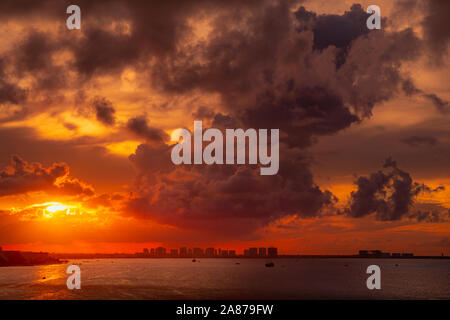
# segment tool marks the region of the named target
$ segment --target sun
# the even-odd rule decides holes
[[[53,217],[55,213],[59,212],[63,212],[67,215],[71,214],[70,211],[70,207],[66,205],[56,202],[47,202],[49,203],[44,203],[43,206],[47,206],[43,209],[43,213],[44,217],[49,218]]]
[[[68,207],[62,204],[56,203],[58,204],[53,204],[45,208],[46,211],[53,213],[57,211],[61,211],[69,209],[68,208]]]

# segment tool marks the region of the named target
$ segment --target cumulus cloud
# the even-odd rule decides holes
[[[150,126],[149,125],[145,116],[141,116],[129,119],[127,123],[127,128],[132,132],[142,138],[143,138],[151,143],[159,144],[163,143],[168,140],[168,136],[163,130]]]
[[[314,12],[308,11],[302,6],[295,13],[296,17],[299,21],[299,25],[298,29],[303,31],[310,30],[314,33],[314,38],[313,49],[324,50],[331,45],[342,50],[336,51],[336,65],[339,66],[344,62],[347,54],[347,50],[352,41],[363,35],[367,35],[370,31],[366,26],[366,21],[369,16],[365,11],[360,4],[355,4],[351,6],[350,11],[346,11],[343,15],[326,14],[318,15]]]
[[[450,210],[439,205],[433,204],[425,204],[422,209],[418,209],[410,213],[408,216],[411,219],[413,219],[419,222],[437,223],[448,222],[450,217]]]
[[[331,193],[316,186],[309,168],[307,150],[320,136],[334,134],[370,116],[374,106],[401,94],[402,84],[409,80],[408,75],[401,73],[401,64],[417,59],[424,49],[421,40],[412,29],[368,32],[365,26],[366,13],[357,4],[342,15],[318,15],[301,7],[294,13],[288,3],[282,1],[257,8],[240,8],[245,14],[237,18],[232,12],[224,11],[212,26],[214,36],[209,40],[196,45],[191,51],[178,52],[168,60],[157,60],[151,70],[152,79],[160,89],[170,94],[183,94],[197,90],[220,94],[224,112],[214,114],[212,126],[220,128],[234,127],[251,128],[280,128],[280,173],[273,177],[261,177],[255,174],[257,168],[231,166],[223,168],[202,166],[177,168],[154,164],[155,170],[145,164],[156,159],[149,146],[141,145],[132,158],[140,175],[137,181],[141,194],[129,202],[126,211],[139,217],[146,217],[165,223],[192,227],[231,228],[241,219],[247,223],[246,228],[249,232],[274,220],[290,214],[297,214],[301,217],[320,216],[324,209],[332,205],[336,199]],[[382,209],[383,205],[375,206],[381,220],[394,220],[406,214],[412,202],[411,197],[402,198],[408,187],[408,176],[396,167],[394,175],[381,176],[383,189],[393,178],[398,191],[391,200],[395,203],[395,209]],[[372,209],[359,208],[356,200],[349,214],[356,216],[367,215]],[[336,26],[344,26],[343,36],[335,37]],[[193,114],[211,117],[206,109],[199,109]],[[162,169],[168,170],[157,177],[155,173]],[[230,23],[238,18],[241,23]]]
[[[85,195],[90,196],[94,194],[93,188],[75,178],[69,178],[69,167],[64,163],[55,163],[46,168],[42,164],[35,162],[29,163],[16,154],[11,157],[11,164],[0,171],[0,196],[4,196],[20,194],[37,191],[44,191],[50,193],[55,193],[67,195]]]
[[[215,114],[213,110],[212,109],[205,106],[199,106],[196,111],[192,113],[192,116],[196,119],[200,120],[205,119],[209,119],[213,117],[214,117]]]
[[[399,220],[405,216],[414,217],[420,221],[426,219],[436,219],[437,211],[418,211],[414,212],[410,211],[418,194],[425,192],[438,192],[444,190],[443,186],[433,189],[422,183],[414,182],[409,173],[398,168],[396,162],[391,158],[387,158],[383,167],[391,170],[387,172],[380,171],[373,173],[368,177],[360,177],[354,182],[357,186],[357,190],[351,193],[349,207],[345,209],[345,213],[352,217],[357,218],[363,217],[374,213],[377,220],[388,221]]]
[[[337,200],[330,192],[317,187],[311,172],[308,148],[322,136],[335,134],[371,116],[374,107],[403,93],[421,95],[443,111],[447,108],[445,100],[432,93],[416,88],[407,73],[401,72],[405,63],[413,62],[427,52],[435,40],[446,42],[447,36],[427,18],[423,21],[426,38],[422,39],[412,28],[396,30],[367,30],[365,23],[367,15],[360,5],[354,5],[342,14],[318,14],[298,5],[293,1],[210,1],[196,0],[177,3],[156,1],[138,2],[80,0],[77,4],[88,12],[100,12],[96,15],[85,15],[81,31],[46,37],[42,32],[32,31],[4,57],[15,77],[6,72],[0,74],[0,100],[22,108],[11,110],[11,117],[19,117],[39,109],[23,107],[42,90],[55,94],[61,87],[79,90],[95,88],[97,77],[116,76],[127,68],[137,69],[146,85],[164,97],[194,94],[218,97],[218,106],[211,109],[190,105],[184,110],[187,115],[212,120],[212,126],[219,128],[276,128],[280,130],[280,171],[274,177],[260,176],[258,166],[208,166],[178,167],[171,164],[168,136],[162,129],[149,124],[146,117],[131,115],[125,128],[144,141],[129,158],[137,171],[136,192],[124,205],[124,214],[157,220],[164,223],[195,228],[206,227],[245,233],[287,215],[296,214],[300,217],[316,217]],[[348,212],[352,216],[363,216],[375,211],[380,220],[395,220],[405,215],[419,186],[415,185],[407,174],[391,163],[392,173],[380,173],[358,181],[359,190],[352,195],[353,203]],[[33,1],[25,1],[19,10],[17,2],[7,0],[0,3],[0,12],[10,12],[10,18],[35,14],[40,7]],[[115,109],[109,100],[99,98],[94,101],[95,116],[105,125],[112,126],[116,123]],[[207,24],[210,32],[205,39],[194,41],[195,29],[191,23],[197,20]],[[50,19],[60,19],[65,8],[56,1],[47,1],[44,6],[58,8],[44,11]],[[436,22],[445,23],[434,4],[430,4],[426,17],[436,17]],[[391,184],[395,192],[388,200],[378,201],[378,195]],[[71,58],[64,65],[57,65],[53,56],[66,51]],[[28,186],[20,190],[35,190],[31,179],[19,174],[3,181],[26,179]],[[20,87],[17,78],[32,77],[29,88]],[[66,188],[82,194],[75,181],[66,181]],[[51,176],[46,180],[48,186],[54,185],[56,179]],[[171,106],[161,102],[168,114]],[[35,177],[34,169],[29,169],[28,176]],[[369,197],[369,205],[358,200]],[[51,168],[40,168],[46,172]]]
[[[445,0],[435,0],[431,1],[425,1],[426,11],[427,13],[422,22],[426,38],[435,56],[441,56],[447,52],[448,52],[448,46],[450,42],[450,22],[448,18],[448,13],[450,10],[450,3]]]
[[[95,110],[97,120],[107,126],[111,126],[115,124],[116,119],[115,118],[115,112],[116,112],[110,101],[105,98],[96,97],[93,102],[93,106]]]

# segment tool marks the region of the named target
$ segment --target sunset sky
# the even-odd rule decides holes
[[[5,249],[59,252],[136,252],[145,247],[211,246],[241,250],[251,246],[277,246],[280,253],[320,254],[355,253],[359,248],[433,255],[450,254],[450,18],[450,1],[403,0],[393,1],[276,1],[201,0],[183,1],[66,1],[2,0],[0,8],[0,244]],[[204,128],[280,129],[280,169],[276,176],[260,176],[258,165],[174,165],[170,158],[170,134],[177,128],[193,129],[193,120],[202,120]],[[72,3],[81,7],[81,30],[66,29],[66,7]],[[382,30],[368,30],[366,9],[371,3],[381,7]]]

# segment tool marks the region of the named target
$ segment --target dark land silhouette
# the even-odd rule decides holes
[[[66,259],[118,259],[147,258],[151,259],[168,258],[222,258],[265,259],[278,258],[285,259],[296,258],[313,259],[336,258],[362,258],[385,259],[450,259],[450,256],[416,256],[412,253],[394,253],[384,252],[380,250],[360,250],[357,254],[351,255],[309,255],[295,254],[297,255],[278,254],[277,248],[253,248],[245,249],[242,254],[236,254],[236,250],[225,250],[212,248],[208,248],[204,250],[200,248],[190,248],[182,247],[180,250],[176,249],[167,250],[163,247],[153,248],[149,250],[144,248],[142,252],[134,253],[58,253],[36,252],[10,251],[5,251],[0,248],[0,266],[24,266],[43,265],[64,263]]]
[[[0,266],[27,266],[40,265],[55,264],[63,262],[58,259],[58,258],[54,256],[44,252],[32,252],[10,251],[2,251],[0,247]]]

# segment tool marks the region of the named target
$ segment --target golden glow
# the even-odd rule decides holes
[[[57,212],[65,211],[65,214],[69,215],[70,214],[70,210],[68,206],[55,202],[49,202],[51,203],[46,203],[42,205],[45,206],[47,205],[48,206],[44,208],[42,213],[45,218],[51,218],[55,216],[53,215]]]
[[[65,215],[72,215],[76,214],[76,209],[77,207],[66,205],[56,202],[49,202],[41,204],[36,204],[29,207],[42,208],[42,216],[46,218],[52,218],[56,216],[55,214],[58,213],[62,213]]]
[[[116,143],[110,144],[106,146],[107,149],[113,153],[121,155],[128,156],[134,153],[136,149],[136,148],[142,143],[138,141],[128,140],[127,141]]]
[[[60,204],[54,204],[49,206],[45,209],[46,211],[54,213],[54,212],[59,211],[67,210],[68,208],[67,206]]]

